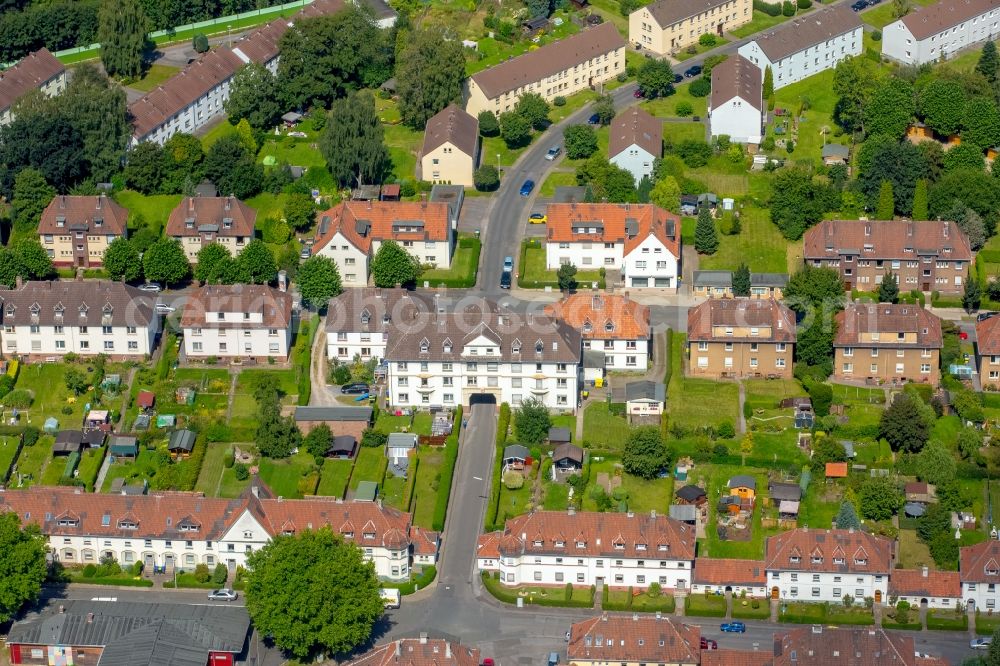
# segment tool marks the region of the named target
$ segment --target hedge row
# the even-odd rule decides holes
[[[436,568],[433,566],[423,567],[423,570],[413,580],[402,583],[383,583],[381,587],[392,589],[398,589],[403,596],[412,594],[419,589],[425,589],[436,578]]]
[[[937,617],[932,614],[928,613],[927,620],[927,626],[928,630],[964,631],[968,629],[968,616],[963,612],[960,617],[950,618],[945,618]]]
[[[586,599],[575,599],[567,600],[536,597],[530,601],[527,597],[520,597],[517,590],[505,588],[498,580],[492,577],[489,573],[484,571],[481,575],[481,579],[486,589],[498,600],[510,604],[517,604],[518,599],[522,598],[525,605],[530,605],[556,607],[585,608],[593,608],[595,589],[592,585]],[[575,594],[582,594],[582,591],[576,591]]]
[[[411,461],[407,476],[406,484],[404,488],[403,499],[404,510],[412,513],[412,502],[414,493],[415,483],[418,472],[420,460],[418,456],[414,456]]]
[[[95,578],[78,579],[73,583],[80,584],[107,585],[110,586],[136,587],[153,587],[153,581],[141,578]]]
[[[496,525],[498,516],[502,481],[501,474],[503,449],[505,445],[507,433],[511,419],[511,409],[509,404],[505,402],[500,405],[497,427],[496,442],[496,450],[494,460],[494,467],[491,480],[491,488],[490,503],[487,508],[484,524],[484,531],[493,531],[504,527]]]
[[[196,438],[194,447],[186,466],[184,467],[185,473],[179,482],[180,490],[189,491],[193,491],[196,485],[206,453],[207,447],[207,443],[204,436],[198,435]]]
[[[460,405],[456,410],[453,431],[445,441],[445,450],[444,463],[440,475],[440,480],[432,524],[432,529],[439,532],[444,528],[449,500],[458,453],[459,438],[462,428],[462,408]]]
[[[319,315],[315,315],[307,321],[303,321],[300,326],[299,335],[294,351],[293,363],[298,367],[298,405],[308,405],[311,397],[311,352],[314,339],[319,326]]]

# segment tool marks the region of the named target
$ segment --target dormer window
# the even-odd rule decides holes
[[[564,548],[565,546],[565,541],[560,540],[556,540],[558,541],[555,541],[555,547],[558,548]]]
[[[605,331],[610,333],[614,331],[614,322],[610,320],[608,320],[605,324]]]
[[[614,549],[617,550],[623,550],[625,549],[625,545],[623,542],[619,542],[614,544]]]
[[[512,353],[515,354],[519,354],[520,352],[521,347],[520,343],[515,341],[512,345]]]
[[[667,544],[659,544],[658,547],[658,551],[663,552],[665,552],[669,550],[669,545]]]
[[[420,353],[428,353],[429,349],[429,341],[427,338],[423,338],[420,343]]]
[[[540,340],[536,342],[535,349],[536,354],[540,354],[542,353],[544,348],[544,344]]]
[[[38,303],[34,303],[30,306],[30,310],[33,315],[38,315],[40,311],[40,307]]]
[[[592,324],[589,319],[584,322],[583,327],[583,332],[586,333],[591,333],[593,328]]]
[[[449,354],[452,353],[452,348],[453,350],[452,344],[449,339],[449,341],[445,341],[443,344],[443,350],[445,354]]]
[[[835,565],[836,564],[844,564],[845,561],[843,557],[834,557],[833,561]]]
[[[374,540],[376,535],[375,532],[364,532],[363,535],[363,539],[368,540]]]
[[[391,317],[389,313],[385,313],[382,318],[382,323],[386,325],[390,323],[391,321]]]
[[[1000,572],[994,563],[994,565],[987,565],[985,571],[986,575],[992,576],[996,576]],[[62,524],[62,522],[59,523]]]
[[[138,524],[134,521],[130,519],[122,519],[118,521],[118,528],[125,530],[135,530],[138,528]]]
[[[543,541],[539,539],[537,539],[532,542],[533,547],[538,548],[542,547],[543,543]]]
[[[817,555],[813,555],[810,561],[814,564],[820,564],[824,561],[822,557]]]
[[[576,543],[576,547],[579,548],[586,548],[586,542],[584,541],[577,541]]]
[[[867,559],[863,557],[855,557],[854,564],[860,566],[866,566],[867,564]]]
[[[639,551],[643,551],[647,550],[647,544],[641,543],[637,544],[636,545],[636,549]]]
[[[801,559],[798,555],[794,555],[789,558],[790,563],[794,564],[798,564]]]
[[[342,536],[346,539],[353,539],[354,534],[353,531],[345,531],[347,532],[342,532]]]
[[[75,518],[69,517],[59,518],[58,525],[61,527],[77,527],[79,524],[79,520]]]
[[[371,317],[370,313],[367,309],[362,311],[361,316],[361,321],[362,325],[368,325]]]

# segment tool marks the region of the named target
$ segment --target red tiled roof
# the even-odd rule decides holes
[[[243,237],[253,237],[257,212],[240,200],[231,196],[219,197],[186,197],[171,211],[166,228],[166,235],[171,237],[198,236],[204,224],[215,228],[210,231],[218,236]]]
[[[353,660],[346,662],[346,666],[480,666],[480,650],[442,639],[426,638],[404,638],[377,647]]]
[[[185,304],[180,324],[181,328],[246,328],[250,329],[269,328],[285,329],[291,325],[291,295],[268,286],[256,285],[206,285],[193,291]],[[240,313],[263,313],[263,322],[223,321],[210,321],[206,315],[211,312]]]
[[[981,583],[1000,583],[1000,541],[993,539],[989,540],[970,546],[960,548],[960,559],[959,574],[962,582]],[[997,572],[988,575],[987,571]]]
[[[871,627],[859,628],[834,628],[817,626],[799,628],[775,634],[773,666],[912,666],[918,662],[915,656],[914,637],[897,632],[889,632]]]
[[[51,54],[45,47],[31,53],[7,70],[0,71],[0,111],[8,109],[21,97],[29,91],[39,88],[54,78],[65,72],[65,66]]]
[[[846,478],[848,474],[848,463],[844,462],[827,462],[825,468],[825,476],[828,478]]]
[[[700,627],[677,622],[665,617],[604,615],[572,624],[567,651],[567,661],[638,663],[662,663],[694,665],[699,664],[700,642]]]
[[[768,650],[750,650],[718,649],[716,650],[706,650],[701,652],[701,666],[770,666],[773,661],[773,653]]]
[[[798,528],[767,538],[765,559],[767,571],[796,571],[842,573],[888,574],[892,566],[892,552],[893,542],[887,538],[875,536],[860,530]],[[819,562],[812,561],[818,557]]]
[[[850,346],[901,348],[942,348],[941,319],[918,305],[890,304],[855,303],[836,314],[837,331],[834,342],[835,347]],[[917,342],[909,343],[893,339],[876,342],[858,340],[860,333],[893,333],[916,333]]]
[[[959,573],[951,571],[928,571],[925,577],[923,570],[907,569],[894,569],[890,575],[889,584],[889,596],[899,596],[949,598],[957,598],[961,596],[961,586]]]
[[[502,536],[502,532],[491,532],[479,536],[477,543],[477,558],[492,559],[498,560],[500,557],[499,545]]]
[[[946,221],[906,221],[902,220],[880,221],[845,220],[825,220],[806,231],[804,238],[804,256],[805,260],[829,258],[834,259],[843,254],[850,254],[865,259],[915,260],[922,254],[931,253],[950,260],[972,261],[972,253],[967,239],[955,223]],[[865,251],[865,245],[870,245],[872,249]]]
[[[725,326],[730,327],[770,328],[770,336],[725,336],[726,340],[773,342],[796,342],[796,327],[794,314],[788,307],[773,299],[727,298],[729,299],[709,299],[688,311],[688,341],[709,341],[723,339],[713,336],[713,327]]]
[[[152,407],[155,403],[155,393],[151,391],[140,391],[137,396],[137,404],[141,407],[147,408]]]
[[[733,559],[718,559],[701,557],[696,559],[692,578],[692,582],[696,584],[756,586],[764,586],[766,582],[766,574],[763,561],[757,560]]]
[[[1000,355],[1000,316],[994,316],[976,323],[977,347],[979,354],[989,356],[996,355]]]
[[[96,196],[57,195],[46,207],[40,217],[38,232],[42,234],[61,234],[68,235],[71,228],[96,234],[122,236],[127,234],[127,220],[129,211],[113,200],[103,195]],[[101,220],[100,226],[95,225],[97,220]]]
[[[656,158],[662,157],[663,143],[663,135],[662,120],[656,118],[638,106],[634,106],[616,115],[610,127],[610,133],[608,155],[612,158],[635,144]]]
[[[479,130],[478,119],[467,113],[454,103],[449,105],[429,119],[426,124],[421,155],[426,155],[446,142],[450,143],[470,157],[475,157],[479,138]]]
[[[564,297],[557,303],[545,306],[545,313],[563,319],[572,327],[581,331],[583,339],[632,340],[648,339],[650,334],[650,313],[649,308],[630,299],[628,295],[575,293]],[[610,323],[612,330],[607,330]]]
[[[349,201],[345,201],[321,214],[313,250],[314,254],[326,246],[338,230],[355,246],[367,253],[373,240],[393,240],[400,241],[413,240],[447,242],[450,231],[448,203],[440,202]],[[415,221],[422,224],[424,232],[394,230],[395,223],[403,223],[410,227]]]
[[[547,242],[607,242],[624,243],[624,252],[626,256],[650,235],[655,235],[675,258],[680,258],[680,218],[656,206],[649,204],[622,204],[556,203],[547,205]],[[599,228],[597,233],[574,233],[574,227]]]

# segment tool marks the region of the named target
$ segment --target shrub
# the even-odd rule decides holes
[[[233,466],[234,474],[237,480],[243,481],[248,479],[250,475],[248,466],[243,463],[238,463]]]
[[[812,0],[797,0],[797,8],[801,10],[809,10],[812,6]]]
[[[4,399],[4,403],[9,407],[22,409],[30,407],[33,401],[33,396],[30,391],[22,389],[18,389],[10,392]]]
[[[442,483],[438,489],[432,523],[432,529],[436,531],[443,531],[453,478],[458,455],[458,449],[459,429],[457,428],[446,438],[444,460],[438,477]],[[458,407],[455,412],[454,422],[457,424],[462,422],[462,408]]]
[[[561,106],[565,106],[566,102],[566,101],[565,97],[561,96],[556,96],[553,101],[554,106],[561,107]]]
[[[384,446],[388,440],[388,435],[379,431],[367,427],[362,434],[361,446],[373,448]]]
[[[235,459],[234,452],[230,449],[225,453],[224,460],[224,467],[228,469],[234,467]]]
[[[198,583],[205,583],[209,581],[211,577],[211,575],[207,564],[201,563],[195,566],[194,577]]]
[[[23,435],[24,445],[29,447],[34,445],[38,440],[40,436],[40,431],[35,426],[29,426],[24,429]]]
[[[517,471],[512,470],[505,473],[503,477],[503,482],[505,487],[510,490],[514,490],[522,488],[524,484],[524,475]]]
[[[676,114],[681,117],[687,117],[693,115],[693,107],[690,102],[683,100],[676,104],[675,109]]]
[[[705,47],[713,47],[717,44],[717,40],[716,36],[710,33],[705,33],[700,36],[699,40],[699,44]]]
[[[97,566],[93,564],[88,564],[83,568],[82,575],[85,578],[92,578],[96,576],[97,570]]]
[[[212,583],[216,585],[222,585],[226,582],[228,575],[228,568],[223,564],[219,562],[214,569],[211,579]]]
[[[882,38],[882,31],[880,30],[874,30],[872,33],[872,40],[876,42],[880,42]]]
[[[794,16],[796,11],[795,6],[790,0],[785,0],[782,4],[782,15],[789,17]]]
[[[716,433],[719,439],[731,439],[735,437],[735,431],[734,426],[730,421],[726,421],[719,425]]]
[[[701,77],[690,84],[689,89],[690,94],[695,97],[706,97],[711,91],[711,84],[710,80],[704,77]]]

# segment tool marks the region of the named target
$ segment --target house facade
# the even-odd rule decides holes
[[[688,373],[692,376],[715,378],[732,377],[770,377],[791,378],[793,371],[793,350],[796,339],[795,314],[787,307],[775,300],[741,298],[730,299],[710,299],[691,309],[688,316]]]
[[[627,292],[621,295],[608,293],[577,293],[566,296],[555,304],[546,306],[545,311],[553,317],[564,320],[570,327],[581,332],[583,350],[597,350],[604,354],[606,371],[646,371],[650,358],[651,346],[650,309],[632,300]]]
[[[482,535],[478,541],[477,564],[480,571],[498,571],[503,585],[556,585],[630,587],[643,590],[655,582],[665,589],[684,589],[691,583],[695,544],[695,531],[693,527],[655,512],[649,514],[570,512],[538,511],[508,520],[503,531]]]
[[[372,288],[349,288],[329,301],[325,326],[328,359],[346,363],[358,358],[363,361],[374,360],[380,361],[384,358],[390,331],[394,322],[398,323],[412,320],[417,312],[431,313],[436,311],[435,299],[428,297],[424,293],[397,288],[392,289]]]
[[[930,609],[948,609],[953,610],[957,608],[962,594],[962,587],[959,573],[951,571],[939,571],[929,572],[928,567],[924,566],[919,569],[894,569],[890,577],[889,596],[910,603],[912,607],[918,608],[925,602]]]
[[[765,566],[771,597],[797,601],[843,603],[843,596],[848,595],[859,601],[871,596],[877,604],[887,598],[889,579],[895,561],[893,540],[856,530],[799,528],[766,538]]]
[[[41,214],[38,227],[39,241],[55,266],[92,267],[102,267],[104,253],[110,243],[117,238],[127,236],[127,226],[128,210],[102,194],[97,196],[56,195]]]
[[[30,53],[13,66],[3,71],[0,77],[0,127],[9,124],[14,119],[13,108],[15,102],[32,90],[39,90],[48,97],[53,97],[65,90],[67,83],[65,66],[44,47],[37,51]]]
[[[601,268],[620,271],[625,286],[631,288],[657,288],[676,291],[680,274],[681,241],[680,236],[680,218],[651,204],[569,204],[551,204],[547,207],[546,268],[556,271],[562,264],[571,264],[583,270],[597,270]]]
[[[609,162],[632,173],[637,187],[643,177],[652,177],[654,160],[662,157],[663,137],[662,122],[636,105],[616,115],[611,124],[609,139]]]
[[[995,40],[1000,34],[1000,5],[993,0],[941,0],[935,4],[916,10],[889,24],[883,29],[882,54],[904,64],[917,66],[946,60],[965,48],[990,40]]]
[[[713,0],[699,2],[692,0],[673,1],[669,0],[659,0],[629,14],[629,41],[660,56],[673,55],[691,45],[696,45],[701,35],[708,34],[720,36],[751,21],[753,9],[751,0]]]
[[[980,375],[980,380],[984,389],[993,389],[1000,388],[1000,317],[993,316],[976,323],[976,358],[978,371]]]
[[[736,55],[729,58],[712,69],[711,80],[712,84],[707,113],[709,118],[710,132],[712,137],[727,136],[734,142],[744,144],[759,145],[762,139],[762,133],[765,111],[762,86],[763,72],[744,57]]]
[[[575,666],[606,666],[613,663],[628,666],[651,663],[691,666],[697,666],[701,663],[700,648],[701,631],[698,626],[685,624],[659,615],[640,617],[637,613],[631,616],[603,614],[597,617],[574,623],[570,629],[566,650],[568,663]]]
[[[959,575],[961,586],[961,600],[967,607],[986,612],[996,612],[1000,586],[1000,542],[994,537],[978,544],[960,548]]]
[[[835,316],[837,330],[834,341],[834,378],[840,380],[874,380],[880,383],[892,383],[919,382],[937,385],[940,380],[939,359],[943,342],[940,318],[918,305],[853,303]]]
[[[862,54],[862,22],[857,14],[847,4],[820,8],[805,16],[788,21],[739,48],[738,54],[758,67],[762,74],[769,65],[772,70],[775,90],[835,67],[839,60]]]
[[[826,220],[807,230],[804,236],[804,260],[807,265],[835,268],[840,272],[846,290],[876,291],[887,271],[895,274],[900,291],[920,290],[924,292],[937,291],[942,294],[959,295],[964,292],[964,284],[973,256],[968,240],[955,223],[947,221],[904,221]]]
[[[168,219],[165,234],[169,237],[177,240],[181,245],[189,262],[196,263],[198,252],[208,244],[217,243],[226,248],[233,257],[238,256],[255,235],[256,211],[231,195],[220,197],[185,197],[172,211]]]
[[[193,291],[185,304],[180,324],[184,332],[184,354],[191,359],[204,359],[210,357],[247,360],[266,361],[270,358],[281,359],[287,358],[291,345],[293,329],[292,300],[289,294],[267,286],[255,285],[207,285]]]
[[[514,109],[521,95],[534,92],[550,103],[557,97],[566,97],[582,90],[593,88],[614,78],[625,71],[625,42],[613,24],[606,22],[506,61],[469,77],[465,83],[466,112],[475,117],[482,111],[490,111],[497,115]]]
[[[422,179],[434,183],[452,184],[473,187],[474,183],[473,175],[478,162],[479,152],[479,127],[478,120],[453,103],[426,121],[423,146],[421,152],[421,165]]]
[[[692,287],[693,296],[708,298],[731,298],[735,296],[732,287],[732,271],[707,270],[694,272]],[[772,299],[781,300],[789,278],[788,273],[750,273],[750,292],[749,297],[753,299]]]
[[[143,359],[152,353],[160,328],[160,319],[154,309],[156,297],[123,283],[103,281],[31,281],[18,284],[13,290],[0,290],[0,303],[2,307],[2,346],[4,354],[33,361],[54,360],[69,353],[85,356],[104,354],[115,359]]]
[[[695,560],[693,580],[691,590],[692,594],[703,593],[715,594],[731,591],[735,599],[744,594],[749,597],[763,598],[767,596],[767,578],[763,560],[753,560],[712,558],[700,557]]]

